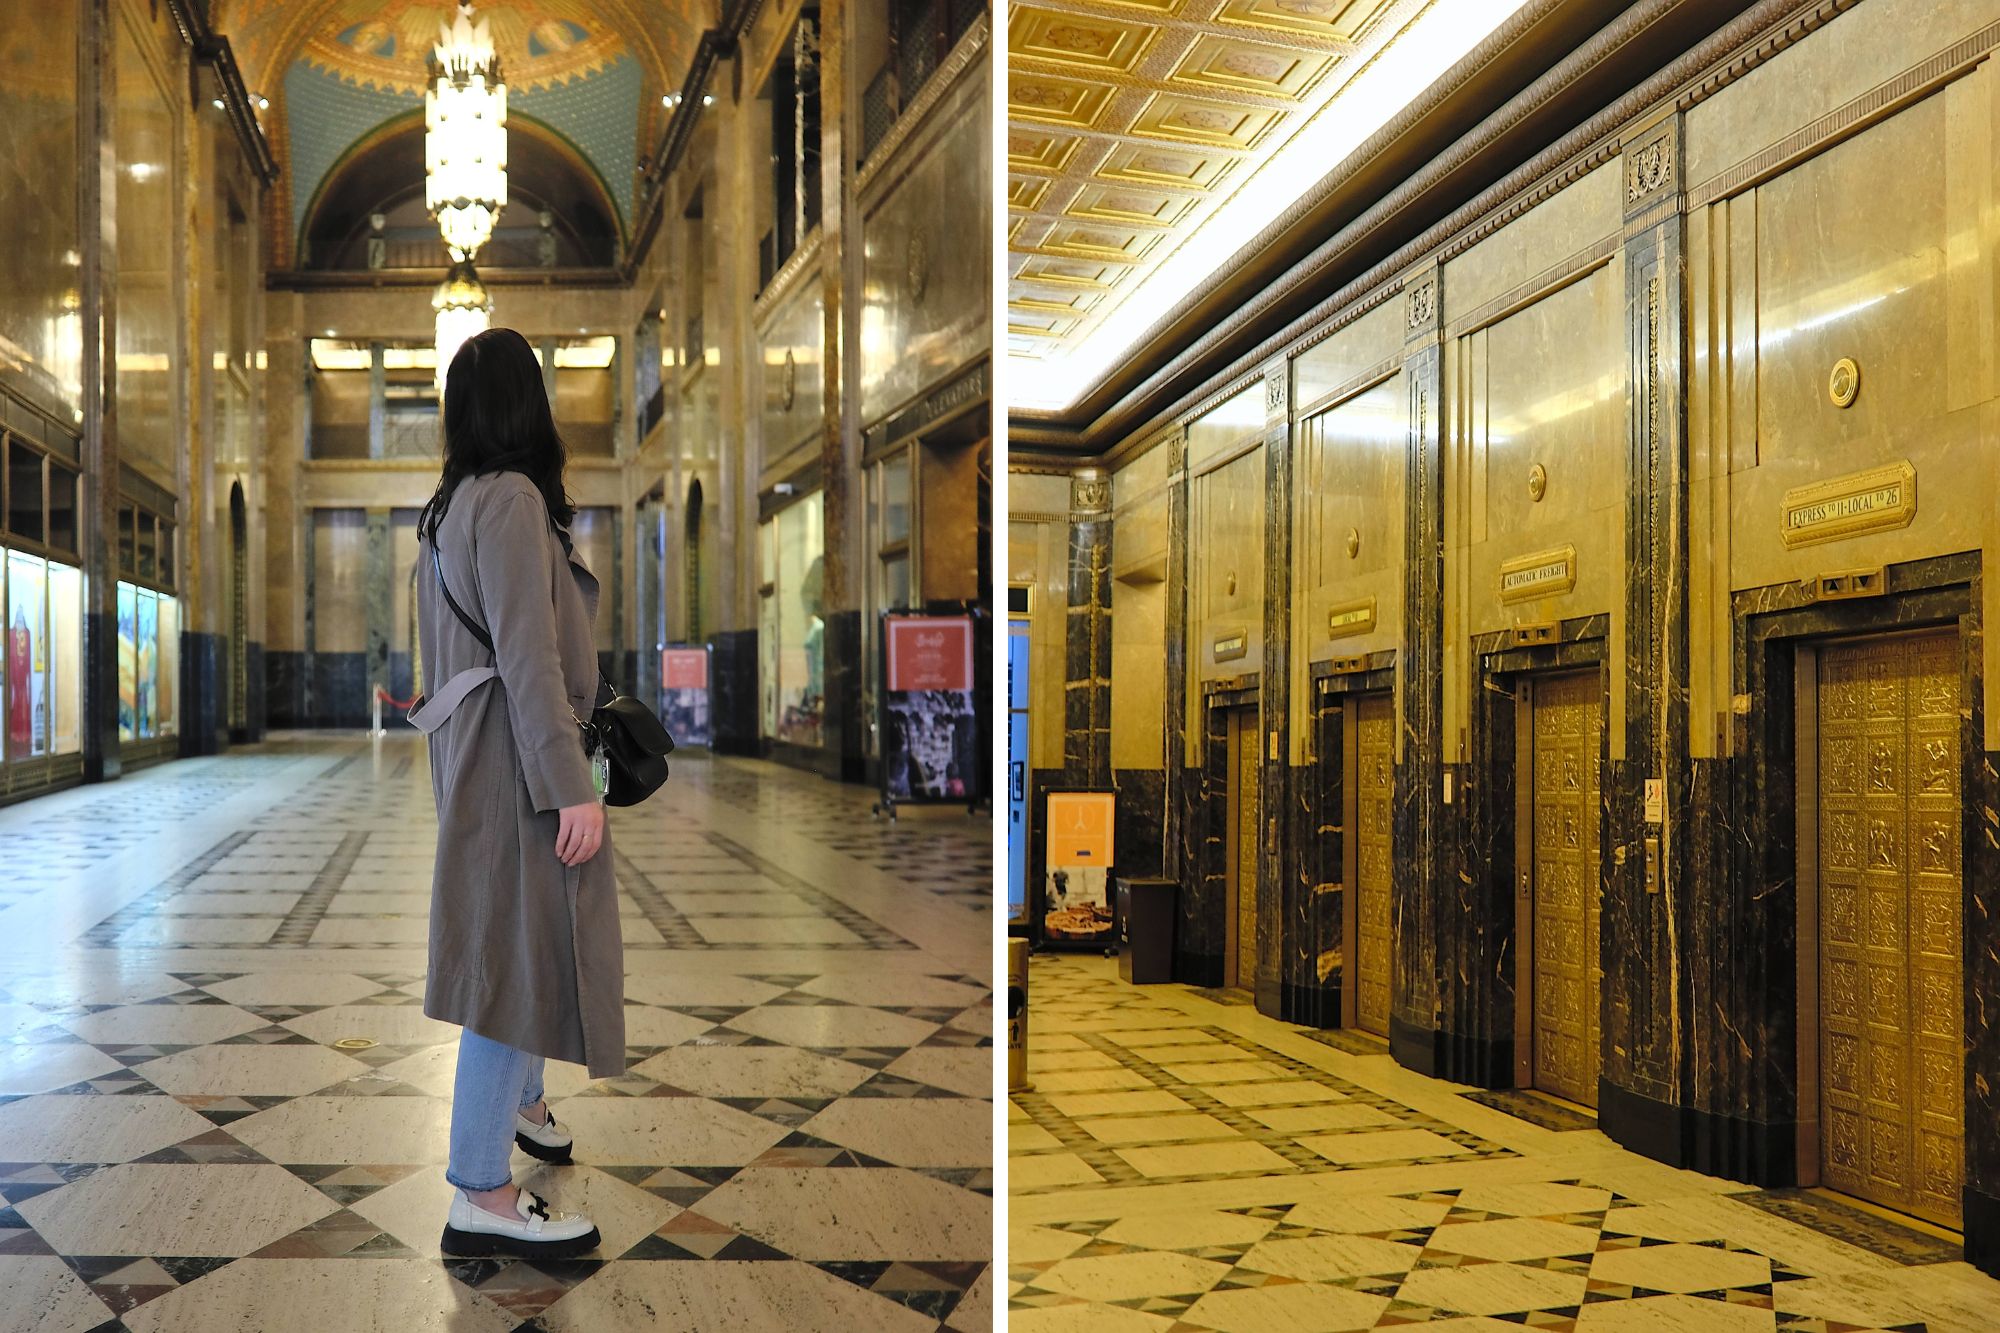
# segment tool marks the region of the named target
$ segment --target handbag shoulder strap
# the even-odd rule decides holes
[[[434,536],[431,544],[434,566],[443,595],[449,607],[474,638],[490,653],[495,652],[495,646],[490,634],[469,616],[452,595],[442,569],[441,558]]]

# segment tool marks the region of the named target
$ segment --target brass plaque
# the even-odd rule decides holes
[[[1241,659],[1247,656],[1248,648],[1247,634],[1242,631],[1234,631],[1227,634],[1219,636],[1213,641],[1213,652],[1214,660],[1219,663]]]
[[[1515,602],[1570,592],[1576,583],[1576,552],[1574,546],[1565,546],[1513,558],[1500,565],[1499,594],[1502,602]]]
[[[1393,948],[1391,917],[1393,847],[1392,826],[1393,756],[1395,732],[1392,696],[1383,692],[1358,699],[1355,743],[1358,757],[1356,807],[1357,836],[1355,925],[1355,1019],[1361,1029],[1386,1038],[1389,1026]]]
[[[1964,1136],[1961,743],[1959,640],[1948,632],[1883,637],[1829,646],[1820,656],[1818,699],[1818,840],[1819,1098],[1822,1182],[1828,1186],[1951,1228],[1960,1227]]]
[[[1599,1000],[1602,985],[1599,946],[1602,690],[1597,672],[1589,671],[1535,682],[1532,723],[1532,1017],[1534,1086],[1588,1106],[1596,1106],[1600,1047]]]
[[[1372,631],[1376,625],[1376,598],[1369,597],[1333,606],[1328,612],[1328,634],[1330,638],[1350,637]]]
[[[1786,547],[1796,547],[1907,526],[1915,516],[1917,500],[1914,468],[1907,460],[1786,491],[1782,503],[1781,536]]]

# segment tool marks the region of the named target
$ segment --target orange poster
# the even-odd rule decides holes
[[[1113,864],[1113,841],[1115,794],[1108,792],[1049,792],[1046,801],[1047,840],[1047,866],[1107,868]]]

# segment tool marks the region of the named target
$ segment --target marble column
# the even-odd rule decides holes
[[[1073,786],[1105,786],[1110,783],[1111,593],[1112,539],[1109,479],[1090,471],[1071,478],[1071,516],[1068,561],[1069,594],[1065,630],[1065,732],[1064,781]]]
[[[1291,1018],[1288,996],[1304,977],[1295,953],[1304,933],[1298,928],[1301,906],[1293,889],[1291,869],[1296,850],[1291,834],[1290,705],[1291,590],[1293,533],[1290,366],[1283,357],[1266,367],[1264,380],[1266,419],[1263,454],[1265,470],[1262,662],[1259,707],[1260,787],[1256,901],[1257,971],[1254,998],[1258,1011],[1272,1017]]]
[[[372,690],[378,685],[386,687],[390,681],[390,649],[393,615],[393,562],[390,511],[385,508],[371,508],[366,511],[365,599],[366,633],[365,668],[367,697],[362,706],[372,701]],[[343,699],[338,710],[344,713],[351,703]]]
[[[1404,375],[1408,396],[1405,472],[1408,507],[1404,559],[1404,604],[1397,662],[1398,735],[1393,797],[1394,870],[1391,921],[1395,967],[1390,1020],[1390,1047],[1398,1061],[1420,1072],[1439,1073],[1438,939],[1445,926],[1439,914],[1445,739],[1442,734],[1443,484],[1441,429],[1442,272],[1434,263],[1409,275],[1404,282],[1405,332]]]
[[[1203,911],[1201,895],[1210,817],[1206,791],[1207,741],[1204,718],[1190,736],[1188,588],[1189,577],[1190,485],[1185,431],[1176,431],[1162,447],[1169,449],[1167,602],[1165,610],[1166,874],[1179,884],[1173,971],[1174,980],[1197,985],[1219,985],[1223,976],[1223,938],[1213,929],[1212,914]]]
[[[1681,122],[1673,115],[1627,146],[1624,158],[1626,217],[1623,255],[1630,392],[1626,464],[1624,649],[1626,698],[1623,757],[1605,766],[1601,936],[1602,959],[1600,1125],[1613,1139],[1668,1160],[1680,1160],[1673,1108],[1683,1103],[1689,968],[1683,953],[1686,879],[1709,812],[1695,805],[1688,750],[1687,494],[1685,324],[1685,218],[1680,184]],[[1650,783],[1662,799],[1649,811],[1645,797]]]
[[[81,7],[78,28],[83,49],[78,84],[82,321],[82,458],[86,481],[82,488],[80,530],[85,606],[83,621],[83,761],[86,781],[114,780],[122,770],[119,727],[119,662],[116,603],[119,454],[116,413],[116,321],[118,280],[115,250],[115,114],[113,40],[120,18],[110,0],[90,0]]]
[[[385,454],[386,412],[386,345],[378,340],[369,343],[370,363],[368,429],[368,458],[381,459]],[[548,370],[544,370],[544,383],[548,383]]]

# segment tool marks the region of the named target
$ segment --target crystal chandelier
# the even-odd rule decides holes
[[[432,301],[435,313],[436,387],[442,393],[452,358],[466,340],[488,327],[491,304],[490,296],[478,277],[469,259],[461,259],[453,265],[446,278],[435,290]]]
[[[507,197],[506,89],[486,19],[474,23],[470,3],[460,3],[454,23],[441,27],[441,39],[428,59],[429,79],[426,89],[426,202],[455,261],[470,261],[490,237]]]

